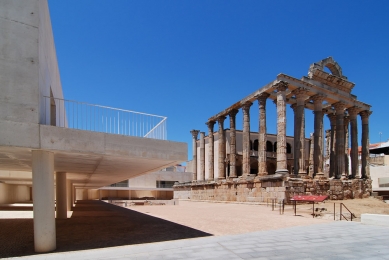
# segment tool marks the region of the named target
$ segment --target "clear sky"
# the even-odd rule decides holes
[[[188,154],[191,159],[191,128],[207,132],[205,123],[207,119],[275,79],[280,72],[298,78],[307,75],[310,64],[331,56],[338,62],[348,80],[356,84],[352,92],[361,101],[372,105],[373,114],[370,118],[370,143],[380,142],[380,131],[384,142],[389,139],[389,1],[310,1],[306,0],[296,1],[211,1],[186,1],[74,0],[61,1],[49,0],[50,11],[63,90],[66,99],[74,100],[160,115],[168,117],[168,140],[188,142]],[[270,100],[267,105],[267,125],[269,133],[276,133],[276,119],[275,106]],[[251,109],[251,131],[258,131],[258,106],[255,102]],[[313,113],[306,109],[306,137],[313,131]],[[293,112],[288,105],[287,113],[288,117],[287,134],[293,136]],[[242,111],[237,115],[237,128],[242,129]],[[325,118],[325,128],[329,129],[329,119]],[[226,119],[225,127],[230,127]],[[361,130],[359,119],[359,135]]]

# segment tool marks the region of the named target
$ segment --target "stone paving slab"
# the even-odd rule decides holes
[[[23,259],[224,259],[286,259],[290,260],[297,259],[340,259],[389,259],[389,246],[387,239],[389,232],[389,227],[369,225],[353,222],[333,222],[321,224],[293,227],[275,230],[254,232],[244,234],[196,238],[154,243],[106,248],[90,250],[45,254],[21,257]]]

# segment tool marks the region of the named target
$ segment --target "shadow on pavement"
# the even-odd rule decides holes
[[[211,236],[211,234],[168,221],[131,210],[99,201],[77,201],[76,205],[73,209],[73,214],[70,219],[56,219],[57,249],[53,252],[59,252],[118,246],[157,242],[198,237]],[[7,257],[29,255],[34,254],[33,231],[33,219],[0,219],[0,257]]]

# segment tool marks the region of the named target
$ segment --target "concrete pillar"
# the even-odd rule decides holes
[[[225,145],[225,139],[224,124],[224,120],[227,118],[224,116],[222,116],[217,118],[218,123],[219,127],[218,132],[219,143],[218,141],[219,146],[218,161],[218,179],[225,179],[226,175],[225,166],[225,156],[226,152]]]
[[[344,153],[345,149],[344,145],[345,141],[344,128],[344,116],[345,104],[341,102],[338,102],[333,104],[334,107],[336,112],[336,132],[337,130],[336,139],[336,159],[337,163],[335,171],[335,175],[336,179],[340,179],[341,177],[345,175],[345,166]]]
[[[323,169],[323,116],[322,103],[325,97],[322,95],[318,94],[311,97],[314,105],[314,123],[313,158],[313,175],[324,176]]]
[[[213,130],[215,122],[214,121],[210,121],[206,123],[208,127],[208,144],[209,148],[208,163],[209,176],[209,180],[214,180],[214,137]]]
[[[370,178],[369,157],[370,159],[369,148],[369,116],[371,115],[372,111],[364,110],[366,111],[361,111],[360,114],[362,121],[362,147],[361,164],[362,168],[361,169],[361,178],[365,179]]]
[[[349,159],[348,155],[349,149],[349,126],[350,120],[349,116],[345,116],[344,119],[344,128],[345,142],[344,146],[345,145],[344,157],[345,163],[345,173],[344,178],[348,178],[349,174]]]
[[[193,172],[192,181],[196,181],[197,179],[197,141],[199,130],[194,130],[194,129],[189,132],[192,134],[192,148],[193,160],[192,158],[193,166]]]
[[[206,180],[205,179],[205,134],[204,132],[200,132],[200,175],[198,179],[202,181]]]
[[[72,185],[71,180],[67,179],[66,189],[67,201],[67,211],[71,211],[72,209],[72,187],[71,189]]]
[[[51,152],[39,150],[32,150],[32,169],[33,193],[34,241],[35,252],[49,252],[56,249],[56,236],[55,217],[54,184],[54,154]]]
[[[351,149],[350,153],[351,163],[351,178],[355,178],[360,177],[359,174],[359,169],[358,148],[358,137],[357,120],[357,116],[360,110],[356,107],[352,107],[348,109],[349,119],[350,117],[351,138]]]
[[[243,112],[243,171],[242,176],[249,176],[250,174],[250,108],[252,104],[251,102],[246,102],[243,106],[242,108]]]
[[[330,162],[329,177],[335,177],[335,170],[337,163],[335,154],[336,138],[336,115],[334,114],[329,114],[327,115],[330,121],[331,130],[330,141]]]
[[[232,178],[237,178],[236,167],[236,115],[239,111],[235,109],[234,109],[229,112],[230,124],[230,173],[229,177]]]
[[[267,137],[266,116],[266,101],[267,99],[270,95],[269,94],[265,92],[266,93],[262,93],[257,97],[259,108],[259,123],[258,154],[258,176],[263,176],[268,174],[267,169],[267,163],[266,165],[267,157],[266,145]]]
[[[286,91],[288,83],[281,81],[276,84],[277,98],[276,104],[277,106],[277,159],[276,174],[288,174],[287,166],[286,145]]]
[[[56,172],[56,218],[59,219],[66,219],[67,217],[67,197],[66,195],[67,189],[66,172]]]

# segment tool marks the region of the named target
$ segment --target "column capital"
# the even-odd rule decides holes
[[[248,102],[244,103],[242,107],[243,111],[249,111],[249,110],[253,103],[249,101],[246,101]]]
[[[255,96],[255,97],[260,103],[266,101],[267,99],[270,95],[270,94],[266,92],[262,92],[264,93],[261,93]]]
[[[316,94],[312,96],[309,98],[313,101],[314,105],[316,103],[322,103],[325,99],[326,96],[323,94]]]
[[[338,102],[337,102],[333,104],[332,105],[336,111],[337,115],[339,113],[345,112],[344,111],[346,107],[346,104],[340,101]]]
[[[198,136],[198,134],[200,131],[201,130],[196,130],[194,129],[189,132],[191,133],[194,140],[197,140]]]
[[[278,82],[274,85],[276,88],[277,92],[285,91],[288,87],[288,83],[284,81],[280,81]]]
[[[225,122],[223,121],[227,118],[224,116],[219,116],[217,119],[217,120],[220,126],[221,125]]]
[[[234,118],[239,111],[240,110],[234,109],[233,109],[227,114],[231,117]]]
[[[353,106],[355,107],[351,107],[347,109],[349,115],[351,119],[355,118],[361,110],[360,108]]]
[[[362,122],[363,124],[367,124],[368,122],[369,117],[372,113],[372,111],[368,110],[364,110],[360,112],[359,115],[361,116]]]
[[[294,94],[297,100],[304,100],[308,98],[309,96],[308,97],[308,92],[309,92],[307,88],[301,87],[300,88],[294,89],[292,92],[292,94]]]
[[[213,132],[213,128],[216,122],[214,121],[209,121],[205,123],[208,127],[209,132]]]

